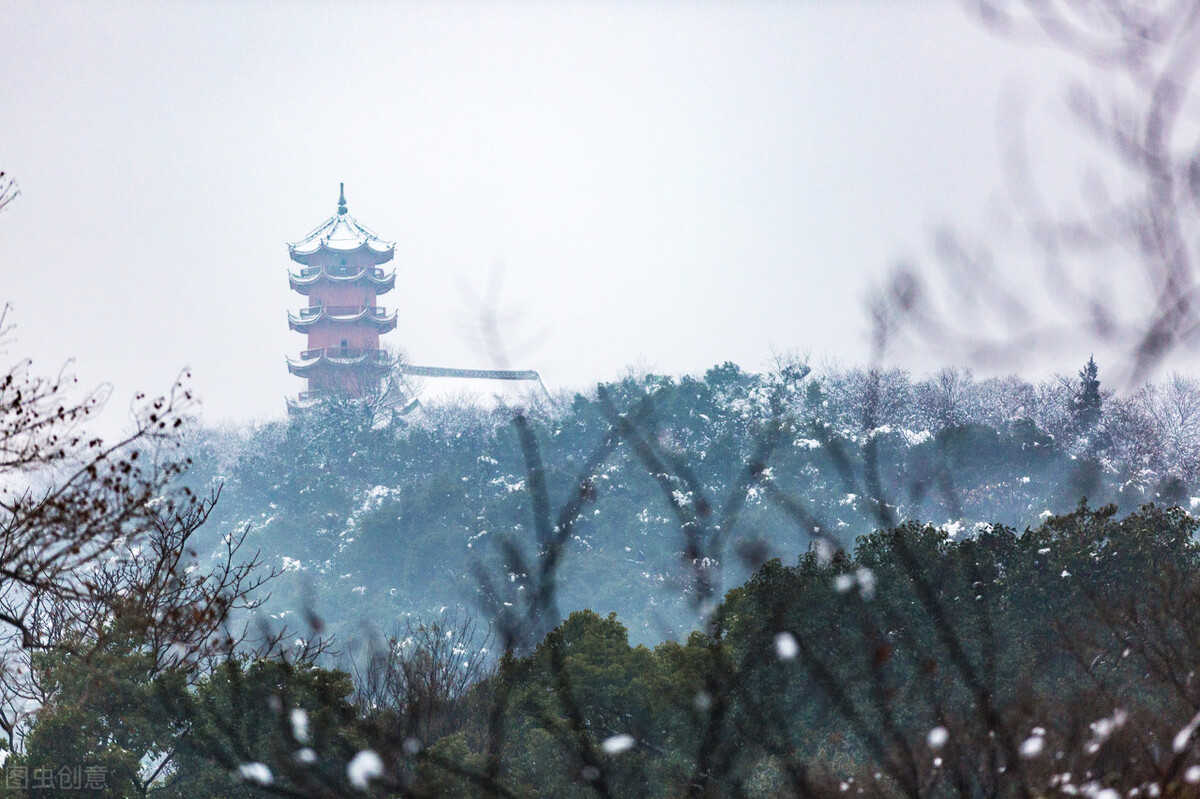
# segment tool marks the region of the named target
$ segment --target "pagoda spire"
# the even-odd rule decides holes
[[[339,184],[340,186],[340,194],[338,208],[338,215],[345,215],[348,210],[344,192],[344,182]]]

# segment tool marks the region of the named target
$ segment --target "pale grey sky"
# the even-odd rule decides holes
[[[948,220],[972,226],[1000,185],[996,119],[1000,98],[1012,85],[1057,90],[1049,55],[994,41],[948,2],[634,3],[31,3],[0,0],[0,166],[18,179],[23,194],[0,218],[0,266],[19,327],[10,354],[30,354],[44,370],[72,357],[83,382],[112,381],[119,415],[133,390],[161,391],[186,364],[212,421],[280,416],[303,382],[287,374],[284,357],[302,350],[304,337],[287,329],[286,312],[303,301],[288,291],[286,242],[297,240],[335,211],[338,183],[344,180],[351,213],[396,244],[397,289],[381,301],[399,310],[399,329],[388,337],[420,364],[490,366],[472,335],[471,292],[486,294],[490,273],[503,272],[501,305],[517,311],[506,331],[515,367],[539,369],[552,390],[613,378],[639,359],[667,373],[697,372],[727,359],[761,369],[774,349],[803,348],[851,362],[867,356],[863,294],[897,256],[924,252],[932,224]]]

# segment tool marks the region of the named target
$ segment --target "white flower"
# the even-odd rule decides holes
[[[795,658],[799,651],[799,646],[797,640],[790,632],[785,631],[779,633],[775,638],[775,647],[777,656],[782,660],[791,660]]]
[[[347,766],[347,776],[352,786],[361,791],[366,791],[371,780],[382,776],[384,769],[382,761],[377,753],[371,750],[363,750],[358,752]]]
[[[1041,754],[1044,747],[1044,736],[1035,734],[1028,738],[1021,744],[1020,751],[1021,756],[1025,758],[1034,758]]]
[[[1190,720],[1190,722],[1177,733],[1173,740],[1173,749],[1176,753],[1181,752],[1186,748],[1192,736],[1200,723],[1200,712]]]
[[[265,786],[273,784],[273,776],[269,768],[264,764],[260,762],[244,763],[238,767],[238,775],[243,780]]]
[[[876,588],[876,578],[873,572],[869,569],[865,567],[859,567],[855,573],[862,598],[868,601],[874,597]]]
[[[295,740],[301,743],[309,743],[309,721],[307,713],[302,708],[293,708],[290,715],[292,730]]]
[[[633,748],[636,744],[635,739],[631,735],[622,733],[609,737],[602,742],[601,747],[604,753],[610,755],[615,755],[626,751]]]
[[[817,539],[814,543],[814,547],[819,564],[823,566],[827,566],[832,562],[835,552],[833,545],[824,539]]]
[[[937,726],[930,730],[927,736],[927,743],[931,749],[940,749],[947,743],[949,736],[948,730],[943,726]]]

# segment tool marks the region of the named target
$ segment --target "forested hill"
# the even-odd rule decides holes
[[[701,378],[630,377],[528,412],[554,508],[566,501],[618,414],[629,413],[644,441],[676,468],[659,470],[627,438],[618,441],[586,484],[589,496],[565,546],[557,581],[559,610],[616,611],[636,642],[686,635],[697,623],[686,572],[698,554],[681,531],[679,509],[709,504],[722,511],[729,496],[745,496],[739,515],[701,566],[720,576],[719,591],[738,585],[770,557],[793,563],[810,547],[809,523],[848,547],[877,526],[880,499],[895,518],[940,524],[953,536],[969,535],[976,524],[1001,523],[1023,529],[1049,515],[1071,511],[1085,495],[1093,506],[1111,502],[1129,511],[1146,502],[1186,504],[1200,467],[1200,385],[1178,376],[1120,399],[1103,390],[1093,363],[1074,376],[1033,384],[1014,378],[976,380],[968,373],[948,369],[924,380],[896,370],[831,369],[817,375],[795,362],[764,374],[747,373],[731,363],[711,369]],[[537,553],[527,462],[509,409],[484,411],[465,401],[426,409],[412,417],[385,420],[362,406],[334,404],[288,420],[239,430],[198,430],[193,437],[193,486],[221,486],[221,499],[206,531],[213,539],[249,525],[248,547],[261,550],[266,563],[281,570],[268,612],[299,622],[310,597],[315,611],[344,632],[368,622],[384,634],[403,616],[476,603],[484,590],[518,592],[527,579],[516,559]],[[747,462],[766,453],[766,458],[747,483]]]

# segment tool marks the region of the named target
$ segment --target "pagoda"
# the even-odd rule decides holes
[[[349,214],[342,183],[337,212],[300,241],[288,245],[291,260],[300,266],[298,271],[288,271],[291,289],[308,298],[307,306],[289,317],[290,329],[307,335],[307,346],[297,359],[288,358],[289,372],[307,380],[307,390],[288,404],[293,410],[309,406],[328,395],[361,399],[375,395],[388,367],[388,357],[380,347],[380,336],[397,328],[396,314],[376,305],[377,297],[395,288],[395,271],[382,268],[394,256],[394,243],[383,240]]]

